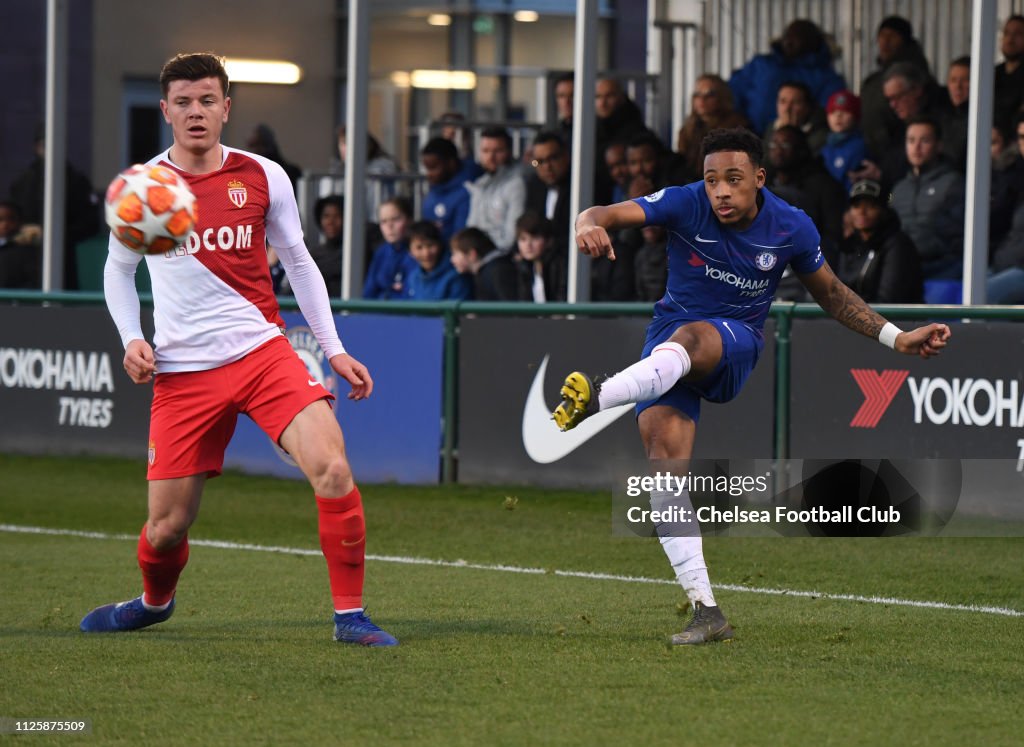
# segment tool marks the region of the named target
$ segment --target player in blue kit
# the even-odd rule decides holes
[[[668,230],[668,278],[665,296],[655,305],[654,317],[648,328],[641,360],[600,383],[580,372],[569,374],[561,390],[562,400],[552,415],[561,430],[569,430],[597,411],[637,402],[638,424],[648,459],[687,460],[692,454],[701,401],[726,402],[737,396],[763,348],[762,329],[782,273],[789,264],[820,306],[843,325],[908,355],[937,356],[951,336],[947,325],[934,323],[904,332],[880,316],[835,276],[821,254],[819,233],[809,217],[766,190],[762,140],[746,129],[714,130],[703,140],[704,180],[682,187],[670,187],[643,198],[584,210],[575,222],[578,249],[589,256],[616,258],[608,231],[647,225],[662,225]],[[713,598],[698,525],[692,521],[689,526],[659,525],[660,541],[695,612],[684,631],[671,637],[673,644],[700,644],[732,638],[734,632]],[[672,499],[672,492],[651,492],[652,508]]]

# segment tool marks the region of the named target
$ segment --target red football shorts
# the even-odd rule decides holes
[[[335,398],[311,376],[284,336],[280,336],[264,344],[235,362],[210,370],[161,374],[154,377],[154,395],[151,410],[148,479],[153,481],[206,473],[211,478],[222,472],[225,450],[233,434],[239,413],[247,414],[276,443],[288,425],[300,411],[314,401]]]

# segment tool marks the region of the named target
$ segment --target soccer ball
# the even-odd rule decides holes
[[[162,254],[173,249],[184,241],[195,225],[197,218],[197,209],[195,197],[185,180],[172,170],[163,166],[137,164],[120,173],[109,185],[105,198],[105,218],[112,233],[123,246],[139,254]]]

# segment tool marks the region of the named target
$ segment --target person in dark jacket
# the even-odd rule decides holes
[[[993,249],[991,264],[992,273],[987,283],[987,302],[995,304],[1024,304],[1024,111],[1016,116],[1014,131],[1017,147],[1017,158],[1004,172],[1001,183],[1006,195],[1004,199],[1010,212],[1008,228]]]
[[[498,250],[487,234],[478,228],[466,228],[453,235],[451,242],[451,262],[458,273],[473,277],[474,289],[473,299],[481,301],[518,301],[518,278],[516,268],[509,254]]]
[[[558,301],[565,301],[567,296],[567,256],[555,251],[554,232],[550,221],[534,211],[526,211],[516,222],[517,248],[516,264],[518,272],[519,290],[518,294],[520,300],[538,303]]]
[[[344,204],[341,195],[332,195],[318,199],[314,206],[314,214],[324,241],[310,250],[310,254],[324,278],[330,296],[338,298],[341,294],[343,227]]]
[[[819,158],[813,155],[802,129],[788,124],[772,133],[768,149],[768,160],[771,167],[771,180],[768,185],[772,192],[806,213],[811,218],[821,235],[823,242],[835,247],[842,235],[842,219],[846,206],[846,197],[844,189],[827,171]]]
[[[923,282],[920,260],[911,239],[901,231],[898,217],[887,205],[880,183],[866,180],[855,183],[850,191],[851,219],[854,230],[852,234],[841,241],[836,275],[866,301],[873,303],[920,303],[923,299]]]
[[[911,22],[899,16],[889,16],[880,23],[876,37],[878,70],[872,73],[862,82],[860,94],[861,102],[861,127],[869,152],[880,158],[894,141],[901,146],[903,127],[892,110],[883,92],[884,75],[892,65],[903,62],[917,66],[926,78],[931,78],[929,64],[919,43],[914,37]]]
[[[902,228],[913,241],[918,251],[926,279],[959,279],[962,274],[965,197],[965,176],[954,169],[941,155],[941,132],[936,120],[923,117],[914,119],[908,123],[906,137],[906,154],[912,170],[893,187],[892,207],[900,219]]]

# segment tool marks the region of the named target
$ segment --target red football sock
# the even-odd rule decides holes
[[[143,577],[144,600],[148,605],[161,606],[170,602],[174,595],[178,579],[188,560],[189,550],[187,535],[175,546],[165,551],[157,551],[148,540],[145,525],[141,533],[137,549],[138,561]]]
[[[319,518],[319,533],[322,551],[327,562],[332,597],[335,611],[362,607],[362,594],[364,578],[365,524],[361,496],[357,486],[350,493],[340,498],[324,498],[316,495]]]

